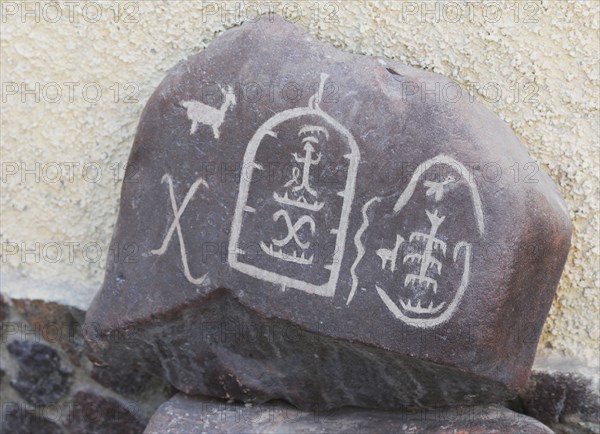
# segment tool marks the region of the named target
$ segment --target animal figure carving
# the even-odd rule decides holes
[[[190,134],[194,134],[197,130],[200,123],[211,127],[213,131],[214,138],[218,139],[220,135],[219,129],[224,120],[226,112],[232,107],[236,105],[236,99],[232,88],[229,85],[226,90],[219,86],[219,88],[224,98],[223,102],[219,108],[212,107],[201,102],[193,100],[187,101],[181,101],[180,104],[187,109],[187,116],[192,122],[190,132]]]

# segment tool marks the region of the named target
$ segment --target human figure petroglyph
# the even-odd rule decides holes
[[[305,152],[305,156],[301,157],[295,152],[292,154],[296,162],[303,164],[302,175],[302,183],[291,188],[294,191],[304,190],[316,198],[318,192],[309,186],[310,173],[311,167],[317,165],[321,161],[322,155],[319,151],[314,159],[312,156],[315,152],[315,149],[313,145],[317,145],[319,141],[317,137],[313,135],[309,135],[302,139],[303,148]],[[301,135],[311,131],[322,131],[326,133],[326,129],[318,128],[315,126],[310,126],[306,127],[303,127],[298,134]]]
[[[312,125],[305,125],[299,131],[298,136],[303,136],[302,141],[303,149],[305,152],[304,156],[300,156],[295,152],[291,153],[294,161],[302,164],[302,170],[295,166],[292,171],[292,178],[284,184],[285,191],[283,195],[274,192],[273,196],[276,201],[282,204],[296,206],[311,211],[320,211],[323,207],[325,202],[320,202],[315,200],[318,194],[317,191],[310,186],[310,175],[312,166],[316,166],[320,163],[322,156],[321,152],[317,153],[314,146],[319,144],[318,134],[322,134],[328,140],[329,134],[326,128]],[[313,197],[314,202],[304,195],[306,193]],[[316,157],[311,157],[316,153]],[[297,196],[294,198],[289,196]]]

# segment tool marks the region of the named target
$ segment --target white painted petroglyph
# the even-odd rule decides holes
[[[181,101],[180,104],[187,109],[187,117],[192,121],[190,130],[190,134],[193,134],[197,131],[199,124],[207,125],[212,128],[213,135],[216,140],[220,137],[220,127],[224,120],[226,112],[232,107],[236,105],[236,99],[232,88],[228,86],[225,91],[220,85],[219,87],[224,98],[223,102],[218,109],[195,100]]]
[[[455,264],[462,267],[462,277],[455,295],[449,303],[443,302],[436,304],[431,300],[425,307],[421,300],[401,299],[398,306],[390,297],[385,289],[375,284],[377,293],[394,317],[412,326],[423,328],[431,328],[443,323],[453,316],[469,284],[471,261],[471,245],[465,241],[460,241],[455,244],[452,259]],[[420,294],[431,292],[435,294],[440,290],[435,276],[442,273],[442,262],[434,254],[441,258],[446,256],[447,244],[436,236],[446,217],[440,214],[438,209],[424,209],[431,227],[427,232],[413,231],[408,238],[410,243],[417,242],[422,246],[421,253],[412,253],[404,255],[402,263],[407,265],[413,263],[419,265],[418,274],[407,273],[404,280],[404,287],[418,289]],[[424,173],[435,165],[447,165],[459,173],[460,178],[468,185],[478,232],[481,237],[484,232],[484,220],[480,197],[476,186],[466,168],[453,158],[443,155],[439,155],[420,164],[392,209],[395,214],[400,213],[411,198]],[[382,197],[374,197],[364,205],[362,211],[363,222],[355,237],[355,244],[358,254],[351,271],[353,281],[347,304],[352,300],[359,284],[355,269],[366,253],[361,237],[370,225],[367,212],[372,203],[381,202]],[[375,253],[381,260],[381,270],[389,270],[395,273],[399,249],[405,239],[397,233],[393,248],[380,248]],[[437,204],[444,196],[446,186],[457,181],[455,175],[449,175],[441,182],[423,181],[426,196],[432,198]],[[462,264],[457,263],[461,252],[465,256]],[[387,291],[394,291],[393,287]]]
[[[318,133],[321,133],[325,135],[326,140],[329,140],[329,133],[327,129],[323,127],[319,126],[308,125],[304,125],[299,131],[298,136],[302,136],[306,134],[313,135],[318,135]]]
[[[303,139],[305,153],[305,157],[299,157],[296,152],[292,154],[295,160],[300,163],[303,163],[302,182],[291,189],[294,191],[305,190],[306,192],[315,197],[317,196],[317,191],[310,187],[309,182],[310,170],[311,166],[316,165],[321,161],[321,153],[318,153],[316,158],[312,159],[312,155],[315,151],[315,150],[311,143],[319,143],[314,141],[312,141],[310,137]],[[290,181],[296,181],[296,178]]]
[[[416,262],[420,263],[419,275],[411,274],[406,274],[405,286],[412,284],[416,285],[423,284],[427,287],[431,286],[435,294],[437,291],[437,281],[427,275],[431,268],[435,268],[435,274],[441,274],[442,263],[433,256],[434,251],[440,251],[445,257],[446,249],[446,243],[436,237],[437,231],[444,220],[446,216],[439,216],[437,209],[432,213],[426,210],[427,216],[431,224],[431,229],[429,233],[416,232],[410,233],[409,242],[417,240],[425,241],[425,246],[422,254],[410,254],[406,255],[403,262]]]
[[[458,172],[463,180],[468,184],[473,204],[477,227],[481,236],[484,231],[484,221],[481,202],[477,187],[472,176],[466,176],[470,173],[465,166],[453,158],[441,154],[431,159],[426,161],[417,167],[408,185],[399,198],[394,207],[394,212],[398,213],[406,204],[412,196],[420,178],[425,171],[437,164],[444,164],[449,166]],[[442,187],[453,181],[448,182],[444,181]]]
[[[345,244],[351,208],[354,197],[358,164],[360,160],[360,153],[357,145],[349,130],[343,126],[319,107],[328,75],[321,73],[319,89],[309,100],[308,106],[291,109],[275,114],[258,129],[248,144],[244,157],[243,166],[249,168],[241,179],[235,212],[232,223],[229,250],[236,253],[229,257],[230,267],[261,280],[273,283],[283,288],[293,288],[309,293],[330,297],[334,295],[339,275]],[[253,171],[258,165],[255,161],[257,150],[265,136],[277,137],[276,127],[286,121],[308,115],[316,115],[343,138],[350,151],[343,156],[348,160],[348,170],[344,189],[336,194],[343,198],[338,227],[330,230],[335,236],[335,247],[331,264],[322,264],[323,269],[328,270],[329,280],[323,284],[315,284],[295,277],[264,269],[243,261],[244,252],[238,247],[245,215],[253,214],[248,210],[253,208],[247,204]],[[316,151],[321,136],[328,141],[330,137],[330,131],[322,126],[305,124],[300,129],[298,135],[302,140],[304,155],[294,153],[290,156],[298,163],[302,163],[302,169],[295,167],[290,180],[285,183],[286,190],[282,194],[274,192],[273,199],[278,205],[298,208],[310,213],[322,212],[325,205],[323,201],[318,201],[318,191],[310,185],[310,170],[321,161],[321,153]],[[307,257],[308,242],[299,242],[297,231],[308,223],[311,234],[315,233],[315,221],[310,214],[305,214],[293,224],[287,212],[283,207],[273,215],[274,220],[284,217],[289,232],[283,239],[273,240],[269,243],[261,242],[261,249],[271,257],[300,265],[308,266],[313,263],[313,256]],[[284,254],[283,249],[284,245],[293,242],[302,250],[301,254]]]
[[[290,199],[286,191],[283,196],[279,195],[276,191],[273,195],[274,200],[282,204],[287,205],[295,206],[301,208],[311,211],[318,211],[322,209],[325,203],[323,202],[308,203],[306,199],[302,196],[298,199]]]
[[[456,180],[453,176],[449,175],[444,181],[440,182],[434,182],[428,180],[424,181],[424,186],[428,188],[426,192],[426,196],[434,196],[435,201],[439,201],[442,199],[444,192],[444,187],[449,184],[456,181]]]
[[[277,249],[271,244],[267,244],[262,241],[261,240],[260,245],[262,250],[270,256],[278,259],[303,265],[309,265],[313,263],[314,254],[309,257],[306,257],[306,252],[302,252],[299,256],[296,252],[286,253],[282,250]]]
[[[296,162],[303,164],[302,175],[302,180],[300,180],[300,168],[294,167],[292,171],[292,178],[284,184],[284,187],[291,187],[291,191],[295,192],[299,191],[303,193],[296,199],[291,199],[286,190],[283,196],[274,191],[273,197],[276,201],[282,204],[295,206],[301,208],[311,211],[320,211],[323,207],[325,202],[312,202],[303,194],[306,193],[316,199],[317,193],[310,185],[309,181],[310,177],[310,170],[312,166],[316,166],[321,160],[322,154],[318,153],[315,159],[311,157],[315,151],[313,144],[317,144],[320,142],[313,136],[304,137],[303,140],[305,154],[303,158],[292,152],[292,156]],[[311,132],[322,132],[328,139],[329,135],[326,129],[318,126],[305,126],[300,131],[299,136]]]
[[[171,175],[165,174],[161,181],[168,184],[171,206],[174,216],[173,220],[163,240],[161,247],[150,252],[155,255],[163,255],[167,249],[174,232],[177,231],[180,248],[180,253],[184,269],[184,274],[188,281],[197,285],[202,283],[205,279],[207,274],[197,278],[192,276],[189,268],[186,249],[180,223],[180,219],[192,198],[201,184],[207,188],[209,188],[207,183],[202,178],[198,178],[192,185],[185,196],[179,208],[177,206]]]
[[[449,305],[439,316],[430,318],[413,318],[404,314],[382,288],[376,285],[377,292],[384,303],[396,318],[410,325],[421,328],[431,328],[439,325],[447,321],[452,317],[468,286],[470,273],[471,249],[471,244],[464,242],[460,242],[456,244],[453,257],[456,262],[460,250],[464,250],[464,260],[463,271],[460,285],[455,296]],[[431,305],[424,309],[418,304],[409,310],[416,313],[437,313],[442,309],[443,303],[435,307]],[[407,303],[401,301],[403,308]]]
[[[405,300],[400,300],[400,304],[406,312],[407,311],[412,312],[418,314],[433,314],[438,312],[442,309],[446,302],[443,302],[435,306],[434,305],[432,300],[429,305],[425,307],[421,307],[421,302],[419,299],[415,305],[413,305],[411,299]]]
[[[373,203],[377,203],[381,201],[381,197],[374,197],[367,202],[362,208],[361,210],[363,221],[354,238],[355,247],[357,251],[357,255],[351,269],[352,287],[346,303],[348,305],[352,301],[359,283],[356,272],[356,268],[364,255],[365,251],[364,245],[362,243],[361,238],[364,232],[369,227],[369,220],[367,214],[368,209]]]
[[[404,238],[399,234],[397,234],[395,244],[393,248],[391,249],[382,248],[377,250],[376,254],[382,259],[381,269],[384,270],[387,264],[390,263],[390,269],[393,273],[396,268],[396,264],[398,253],[399,247],[404,243]]]
[[[299,167],[293,167],[292,178],[284,184],[284,188],[290,188],[290,192],[301,192],[296,199],[289,198],[287,189],[282,197],[276,192],[272,193],[274,200],[280,204],[289,205],[311,211],[318,211],[323,208],[325,202],[317,202],[311,203],[304,194],[311,196],[316,200],[318,192],[310,186],[310,172],[311,166],[316,166],[321,160],[321,153],[318,153],[316,158],[311,158],[315,150],[312,144],[319,145],[319,140],[313,136],[303,137],[302,143],[305,151],[305,156],[300,158],[296,152],[291,154],[295,161],[303,164],[302,177],[300,182],[300,171]],[[302,242],[298,236],[298,232],[304,225],[308,224],[312,236],[315,232],[316,224],[313,217],[309,215],[304,215],[299,218],[296,223],[292,223],[288,210],[280,209],[273,214],[273,220],[277,221],[280,217],[284,218],[288,232],[286,236],[280,240],[272,239],[272,244],[267,244],[262,241],[260,243],[261,249],[270,256],[290,262],[305,265],[312,264],[314,255],[307,257],[305,250],[309,248],[311,242]],[[283,247],[292,241],[303,250],[299,255],[294,251],[290,254],[284,254]],[[315,126],[303,127],[298,135],[301,136],[307,132],[324,132],[328,136],[327,129]]]
[[[273,214],[273,220],[276,221],[281,217],[283,217],[287,227],[288,233],[284,238],[279,240],[275,239],[272,240],[273,244],[280,247],[284,246],[289,243],[292,239],[305,251],[310,245],[310,241],[302,242],[298,237],[298,232],[304,225],[308,224],[312,235],[314,234],[316,225],[314,219],[308,215],[304,215],[293,224],[292,221],[287,211],[282,208]]]

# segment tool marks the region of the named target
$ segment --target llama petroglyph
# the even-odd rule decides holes
[[[391,272],[396,270],[396,262],[398,254],[398,250],[403,243],[404,239],[400,234],[396,234],[396,241],[394,247],[391,249],[382,248],[377,250],[376,254],[380,257],[382,262],[381,267],[384,270],[389,262]]]
[[[220,107],[216,108],[195,100],[181,101],[180,104],[187,109],[187,116],[192,122],[189,134],[193,134],[197,131],[199,124],[210,126],[213,132],[214,138],[217,139],[220,137],[220,127],[224,120],[226,112],[232,107],[236,105],[236,99],[232,88],[229,86],[225,89],[219,86],[224,99]]]

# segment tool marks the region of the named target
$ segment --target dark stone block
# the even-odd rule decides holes
[[[121,394],[133,394],[141,392],[149,386],[152,376],[148,373],[139,369],[123,369],[113,366],[107,365],[105,366],[93,366],[91,376],[97,382]]]
[[[8,318],[9,312],[9,308],[7,304],[4,299],[3,295],[0,292],[0,321],[3,321]]]
[[[58,344],[65,352],[69,358],[70,362],[79,367],[81,358],[85,348],[84,341],[81,331],[85,312],[71,306],[63,305],[59,303],[42,300],[18,299],[13,298],[12,301],[16,310],[28,323],[33,328],[38,331],[39,336],[45,340],[53,344]]]
[[[425,407],[435,407],[438,403],[451,404],[458,401],[473,403],[500,401],[505,391],[495,389],[493,383],[484,379],[476,381],[473,377],[458,370],[397,355],[365,345],[348,343],[307,331],[281,320],[261,318],[235,300],[225,291],[221,291],[203,305],[190,307],[177,312],[177,322],[170,317],[157,317],[156,322],[114,337],[120,345],[137,348],[147,367],[157,374],[170,371],[170,380],[184,392],[195,393],[199,384],[211,391],[225,390],[225,398],[233,398],[248,402],[263,402],[269,400],[273,395],[300,402],[304,408],[319,408],[318,402],[324,402],[333,408],[347,401],[358,406],[366,402],[372,407],[399,408],[413,406],[414,401]],[[163,356],[161,364],[151,364],[155,350]],[[354,395],[355,391],[363,391],[366,395]],[[202,372],[202,378],[195,378],[196,372]]]
[[[551,427],[557,432],[563,433],[584,434],[596,432],[600,429],[600,409],[599,392],[592,379],[574,372],[555,372],[533,371],[526,387],[520,394],[521,400],[525,413],[541,421]]]
[[[497,406],[459,407],[452,409],[418,412],[399,412],[345,408],[333,411],[316,413],[303,412],[283,403],[272,403],[249,407],[206,398],[194,398],[178,395],[162,405],[152,417],[144,433],[149,434],[249,433],[350,433],[378,434],[387,433],[473,433],[493,433],[550,434],[551,430],[533,418],[513,412],[505,407]]]
[[[86,337],[95,360],[125,368],[138,365],[163,377],[181,391],[257,403],[280,397],[303,409],[328,409],[347,405],[390,408],[426,408],[504,401],[525,384],[569,247],[571,228],[567,208],[552,180],[540,170],[511,130],[485,107],[468,99],[426,98],[419,91],[457,86],[450,79],[390,61],[345,53],[307,36],[303,31],[277,17],[263,19],[229,30],[202,52],[179,63],[160,84],[143,111],[130,158],[111,250],[134,245],[137,255],[109,258],[104,284],[86,315]],[[277,83],[285,91],[248,94],[247,83]],[[515,180],[515,167],[529,174]]]
[[[69,413],[66,426],[70,434],[138,434],[143,432],[145,424],[139,414],[139,411],[133,403],[128,403],[123,400],[105,396],[90,388],[86,388],[75,393],[73,400],[73,411]]]
[[[39,412],[24,407],[16,403],[14,406],[9,403],[4,402],[2,410],[2,419],[0,422],[0,434],[63,434],[64,432],[60,425],[53,421],[45,417]]]
[[[45,344],[38,342],[14,340],[7,345],[7,350],[18,360],[19,370],[16,377],[11,380],[11,386],[28,402],[35,405],[46,405],[55,403],[68,393],[70,386],[70,378],[72,374],[72,369],[62,363],[61,357],[55,349]]]

